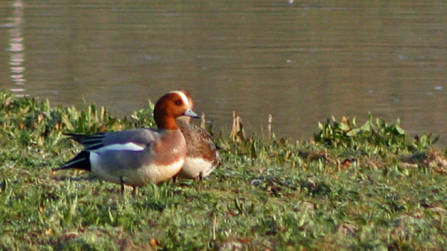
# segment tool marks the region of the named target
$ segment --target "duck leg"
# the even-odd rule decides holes
[[[203,179],[203,172],[200,172],[198,178],[199,178],[198,191],[201,192],[202,187],[203,183],[202,185],[203,181],[202,183]]]
[[[125,189],[125,183],[123,178],[121,175],[120,179],[121,187],[121,194],[124,195]]]

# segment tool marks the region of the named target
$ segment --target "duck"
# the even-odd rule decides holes
[[[187,152],[185,162],[181,170],[178,175],[174,177],[174,183],[177,178],[188,179],[199,179],[200,181],[211,174],[221,162],[218,150],[219,149],[214,142],[210,134],[203,128],[195,125],[191,123],[191,118],[186,116],[177,117],[177,124],[184,137],[186,142]],[[178,90],[185,94],[192,110],[194,106],[194,103],[191,94],[187,91],[183,89]]]
[[[187,148],[185,138],[180,130],[176,119],[181,116],[199,118],[196,113],[192,111],[190,100],[182,91],[171,91],[161,97],[156,103],[153,114],[158,129],[145,128],[122,131],[101,133],[92,135],[74,134],[66,134],[73,140],[78,142],[84,146],[83,150],[73,158],[58,168],[52,170],[56,171],[70,169],[78,169],[90,172],[100,179],[121,185],[121,192],[124,193],[125,185],[133,187],[133,193],[136,194],[136,188],[152,183],[158,184],[170,180],[180,172],[185,163]]]

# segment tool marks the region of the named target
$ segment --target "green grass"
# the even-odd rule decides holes
[[[447,163],[445,150],[433,145],[438,138],[426,134],[410,140],[398,122],[391,125],[371,116],[363,125],[357,126],[355,119],[329,120],[318,126],[313,140],[299,142],[281,138],[266,139],[260,136],[252,136],[240,142],[230,139],[226,133],[215,134],[216,141],[222,148],[222,166],[202,182],[185,181],[175,184],[150,185],[140,189],[138,196],[133,197],[130,191],[122,196],[117,185],[100,181],[81,171],[61,171],[53,174],[51,168],[59,166],[79,151],[80,147],[63,136],[64,132],[91,133],[139,127],[155,127],[151,114],[153,104],[125,119],[112,116],[103,108],[98,108],[93,105],[81,109],[62,107],[51,107],[49,103],[27,98],[15,98],[9,93],[0,91],[0,250],[323,250],[443,250],[447,245],[446,201]],[[348,167],[342,163],[344,159],[356,159]]]

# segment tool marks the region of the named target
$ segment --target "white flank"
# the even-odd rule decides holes
[[[148,169],[148,174],[151,178],[153,182],[158,183],[169,180],[170,179],[180,171],[183,165],[185,160],[182,158],[168,165],[158,165],[152,166],[149,171]]]
[[[98,171],[96,170],[99,165],[99,154],[98,154],[94,152],[90,152],[90,156],[89,160],[90,158],[91,170],[94,174],[95,173]]]
[[[105,146],[95,150],[91,151],[93,153],[100,153],[102,152],[111,150],[112,151],[121,151],[119,150],[126,151],[140,151],[144,150],[144,147],[141,146],[134,143],[128,143],[124,144],[114,144]]]
[[[99,162],[99,154],[98,154],[94,152],[90,152],[90,165],[92,169],[95,167],[97,167]]]
[[[189,101],[187,97],[183,92],[179,91],[172,91],[168,93],[173,93],[177,94],[181,97],[183,101],[187,106],[188,107],[190,107]]]
[[[90,156],[91,172],[98,176],[99,178],[115,183],[119,184],[121,182],[120,176],[112,174],[110,171],[107,167],[104,167],[101,163],[100,156],[101,158],[100,154],[94,152],[90,152]]]
[[[185,163],[181,172],[179,176],[185,178],[195,178],[199,177],[199,176],[202,171],[202,177],[207,177],[215,168],[212,163],[201,158],[197,158],[187,157]]]
[[[178,161],[173,163],[167,167],[167,168],[171,170],[178,171],[180,169],[181,169],[185,162],[185,159],[181,158],[183,159],[178,160]]]

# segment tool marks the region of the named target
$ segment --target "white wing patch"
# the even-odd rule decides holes
[[[134,143],[128,143],[124,144],[114,144],[105,146],[90,152],[100,153],[102,152],[111,150],[118,151],[122,150],[123,151],[142,151],[146,148],[142,146]]]

